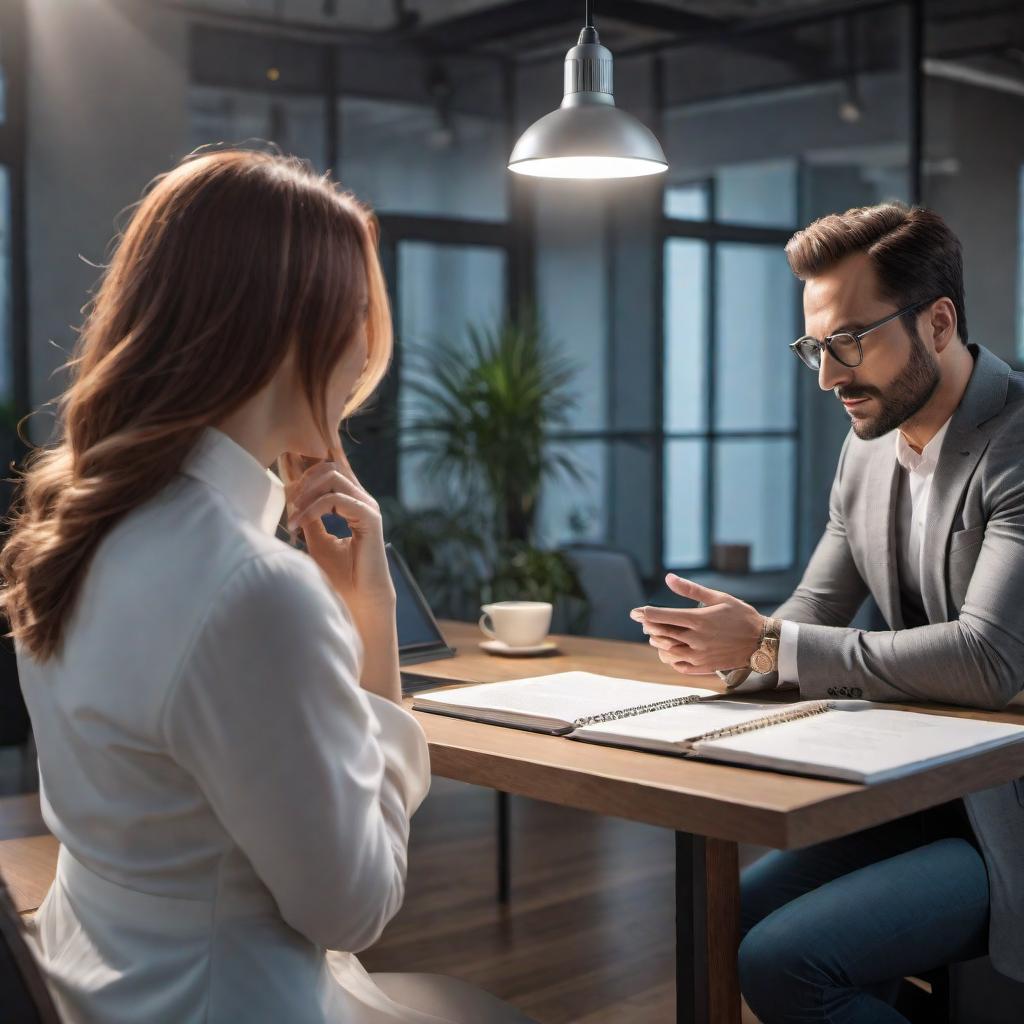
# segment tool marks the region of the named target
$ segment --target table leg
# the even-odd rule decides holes
[[[496,794],[497,828],[497,892],[499,904],[506,905],[510,902],[510,839],[509,824],[510,802],[508,793],[498,790]]]
[[[737,971],[737,954],[739,935],[739,888],[738,849],[735,843],[675,832],[676,870],[676,1024],[740,1024],[740,998]]]

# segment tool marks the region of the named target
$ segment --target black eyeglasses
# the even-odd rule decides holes
[[[850,368],[858,367],[863,360],[863,352],[861,340],[864,336],[895,319],[917,310],[937,300],[929,299],[906,307],[895,312],[857,332],[840,332],[827,336],[820,340],[811,336],[804,336],[791,343],[789,347],[807,367],[815,371],[820,369],[822,348],[827,348],[829,352],[838,362]]]

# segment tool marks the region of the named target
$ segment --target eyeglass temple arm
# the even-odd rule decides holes
[[[929,299],[911,305],[899,310],[879,321],[869,326],[862,331],[857,333],[851,332],[836,332],[837,334],[848,333],[859,341],[862,338],[868,333],[900,317],[916,311],[925,306],[937,300],[938,299]],[[829,340],[836,335],[830,335],[825,341]]]

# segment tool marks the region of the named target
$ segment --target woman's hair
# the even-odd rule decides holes
[[[57,404],[62,436],[56,446],[34,451],[27,462],[9,520],[10,534],[0,555],[0,605],[10,621],[11,635],[34,657],[43,661],[59,651],[62,634],[91,558],[104,536],[120,518],[158,493],[172,480],[205,427],[221,420],[268,384],[293,345],[298,378],[325,446],[337,446],[336,424],[328,423],[327,390],[329,375],[367,315],[368,361],[344,412],[347,416],[366,401],[387,370],[392,346],[390,314],[377,252],[377,224],[369,210],[297,160],[258,152],[231,150],[194,155],[155,182],[134,211],[91,303],[69,367],[72,382]]]
[[[854,208],[843,213],[824,216],[794,234],[785,247],[791,270],[802,280],[821,274],[852,253],[865,251],[872,262],[883,294],[901,308],[947,296],[955,307],[958,334],[965,345],[968,341],[961,245],[958,239],[940,215],[924,207],[888,202],[874,206]],[[908,329],[913,330],[914,314],[904,318]]]

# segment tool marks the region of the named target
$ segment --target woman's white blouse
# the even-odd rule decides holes
[[[350,953],[372,944],[403,901],[409,818],[427,792],[429,769],[424,733],[405,710],[360,688],[361,643],[346,610],[312,559],[274,537],[285,501],[281,482],[223,433],[209,428],[177,477],[158,496],[127,516],[104,538],[88,570],[58,658],[40,664],[18,650],[20,678],[38,744],[44,818],[62,844],[56,880],[36,918],[33,937],[68,1022],[264,1022],[307,1024],[434,1020],[391,1004]]]

